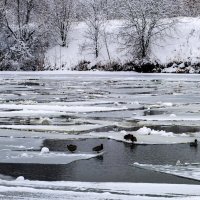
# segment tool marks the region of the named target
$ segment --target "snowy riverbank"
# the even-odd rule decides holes
[[[48,50],[46,54],[46,61],[45,65],[49,67],[47,68],[52,70],[59,69],[72,69],[83,61],[87,61],[86,66],[87,69],[99,69],[98,66],[103,66],[111,62],[117,63],[121,66],[125,64],[127,69],[131,69],[132,66],[127,66],[126,62],[130,64],[131,58],[126,55],[123,51],[120,51],[120,46],[117,40],[116,34],[117,35],[122,25],[122,21],[112,20],[107,22],[107,31],[109,36],[108,41],[111,60],[109,58],[107,54],[107,50],[103,44],[98,59],[94,59],[94,55],[92,55],[89,51],[85,50],[81,50],[81,47],[85,41],[84,34],[86,30],[86,27],[84,23],[75,24],[72,30],[70,40],[69,46],[64,48],[59,46],[54,47]],[[163,69],[162,72],[167,73],[185,73],[198,73],[198,69],[195,69],[196,65],[200,62],[199,56],[199,51],[200,47],[199,43],[200,19],[198,18],[182,18],[184,17],[178,19],[178,21],[174,29],[170,31],[170,36],[166,36],[163,40],[159,42],[159,46],[154,44],[151,48],[151,52],[150,59],[153,63],[155,61],[162,66],[166,66],[167,64],[167,69]]]

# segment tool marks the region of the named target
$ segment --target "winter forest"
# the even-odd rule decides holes
[[[27,71],[60,70],[64,69],[77,70],[96,70],[119,71],[158,72],[185,72],[190,73],[199,72],[199,48],[198,43],[200,43],[199,34],[200,21],[198,17],[200,13],[200,2],[196,0],[98,0],[20,0],[0,0],[0,70],[23,70]]]

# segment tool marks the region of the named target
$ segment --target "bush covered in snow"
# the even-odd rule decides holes
[[[168,64],[167,64],[165,68],[163,68],[161,72],[164,73],[200,73],[200,63],[183,62],[173,62]]]

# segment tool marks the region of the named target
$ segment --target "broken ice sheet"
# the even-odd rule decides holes
[[[96,138],[107,138],[115,140],[124,142],[131,143],[131,141],[124,140],[124,135],[129,133],[134,135],[137,139],[137,143],[136,141],[135,144],[180,144],[192,142],[194,139],[194,137],[191,137],[185,134],[178,135],[173,133],[169,133],[164,131],[157,131],[149,129],[144,127],[135,132],[130,132],[125,131],[117,132],[112,131],[108,132],[91,132],[87,134],[83,134],[82,136],[92,136]],[[147,131],[150,131],[150,134],[147,134]]]
[[[33,110],[40,110],[41,112],[46,111],[52,111],[69,112],[81,113],[84,112],[96,112],[121,110],[127,110],[127,108],[125,107],[107,107],[89,106],[69,106],[51,105],[42,104],[32,105],[28,105],[6,104],[0,104],[0,109],[16,109]]]
[[[0,151],[0,163],[13,163],[28,164],[26,163],[33,164],[68,164],[72,162],[80,160],[89,159],[96,157],[103,154],[103,152],[101,153],[96,154],[88,153],[67,153],[53,152],[45,153],[29,151],[17,151],[3,150],[5,151]]]
[[[144,164],[134,163],[133,166],[144,169],[149,170],[155,171],[157,172],[169,174],[177,176],[200,181],[200,163],[187,163],[175,165],[160,165]]]
[[[18,138],[11,136],[9,137],[1,137],[0,142],[0,152],[6,149],[15,150],[22,150],[39,149],[42,144],[43,140],[38,138],[37,139],[33,138],[26,138],[24,137]]]
[[[90,125],[84,124],[86,125],[72,125],[66,126],[42,125],[0,125],[0,128],[8,129],[19,130],[25,130],[42,131],[50,131],[63,132],[67,133],[80,132],[85,131],[92,130],[104,127],[103,125]]]
[[[164,200],[170,199],[175,200],[198,200],[200,196],[199,187],[198,185],[168,184],[159,184],[137,183],[105,183],[83,182],[54,182],[36,181],[22,180],[10,181],[0,180],[0,193],[3,197],[4,200],[11,199],[27,199],[31,200],[36,199],[42,200],[49,199],[56,199],[61,200],[65,197],[71,200],[75,200],[79,199],[84,200],[94,199],[99,200],[106,200],[110,199],[115,200],[157,200],[155,199]]]
[[[156,121],[200,121],[200,117],[199,114],[195,114],[191,115],[192,114],[177,115],[173,114],[175,115],[170,114],[172,115],[160,115],[138,116],[137,116],[133,118],[137,120]]]

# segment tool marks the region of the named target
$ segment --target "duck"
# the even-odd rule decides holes
[[[95,147],[91,150],[98,152],[96,153],[98,153],[103,150],[103,144],[100,145]]]
[[[198,146],[198,142],[196,138],[193,143],[192,141],[190,144],[190,147],[197,147]]]
[[[77,148],[77,146],[75,145],[69,144],[71,145],[67,145],[67,149],[71,152],[75,152]]]
[[[124,135],[124,137],[125,140],[130,140],[134,143],[135,142],[137,142],[137,138],[131,134],[128,134]]]
[[[136,137],[132,135],[131,140],[133,143],[136,142],[137,142],[137,138]]]

